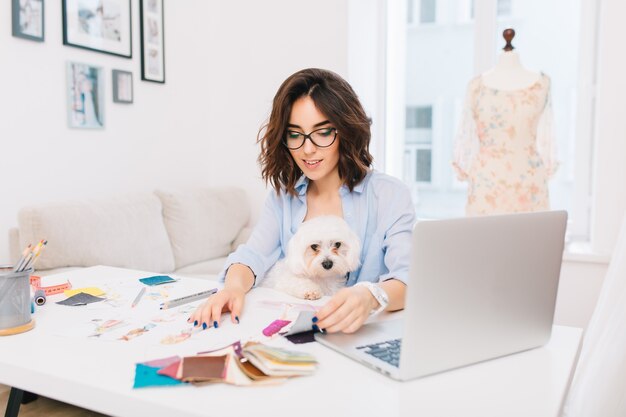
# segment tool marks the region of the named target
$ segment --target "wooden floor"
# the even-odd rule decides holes
[[[32,417],[36,416],[57,417],[93,417],[106,416],[99,413],[74,406],[44,397],[39,397],[38,399],[28,404],[23,404],[20,408],[19,417]],[[4,415],[9,396],[10,388],[4,385],[0,385],[0,415]]]

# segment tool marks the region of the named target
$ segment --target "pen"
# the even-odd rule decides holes
[[[160,309],[167,309],[198,300],[199,299],[205,298],[217,292],[217,288],[212,289],[204,291],[194,294],[186,296],[171,300],[161,304]]]
[[[146,288],[145,286],[141,288],[141,289],[132,303],[131,308],[134,308],[139,302],[145,293],[146,292]]]

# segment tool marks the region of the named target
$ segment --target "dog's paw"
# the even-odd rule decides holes
[[[313,290],[312,291],[308,291],[304,293],[303,298],[307,300],[316,300],[322,297],[321,291]]]
[[[322,289],[316,284],[308,280],[307,280],[295,290],[293,295],[297,296],[296,297],[308,300],[316,300],[322,297],[323,293]]]

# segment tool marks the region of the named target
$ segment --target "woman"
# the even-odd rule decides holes
[[[390,311],[403,309],[408,270],[410,238],[415,216],[408,188],[398,180],[371,169],[372,157],[368,150],[370,139],[370,123],[355,93],[347,82],[333,72],[319,69],[305,69],[294,74],[284,81],[275,96],[269,121],[260,132],[261,153],[259,157],[263,179],[276,190],[269,195],[259,220],[249,240],[230,255],[221,277],[225,278],[224,288],[210,298],[193,313],[189,320],[197,326],[218,326],[222,311],[230,311],[232,321],[238,323],[246,294],[284,254],[289,240],[302,222],[321,215],[342,216],[360,238],[362,245],[360,267],[346,278],[346,287],[337,292],[318,312],[312,324],[328,332],[355,332],[370,315],[385,309]]]

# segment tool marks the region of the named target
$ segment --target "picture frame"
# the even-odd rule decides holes
[[[161,83],[165,83],[165,59],[164,26],[163,0],[140,0],[140,23],[141,45],[141,80]]]
[[[44,0],[12,0],[12,35],[16,37],[40,42],[44,42],[45,26],[45,13]]]
[[[95,66],[87,64],[74,62],[67,62],[68,125],[71,128],[94,129],[102,129],[105,125],[104,113],[105,101],[104,78],[104,71],[102,67]]]
[[[132,58],[132,33],[131,0],[62,0],[63,34],[63,44],[66,45],[127,58]]]
[[[133,83],[132,72],[120,70],[113,69],[112,72],[113,100],[113,102],[118,103],[124,103],[128,104],[133,103]]]

